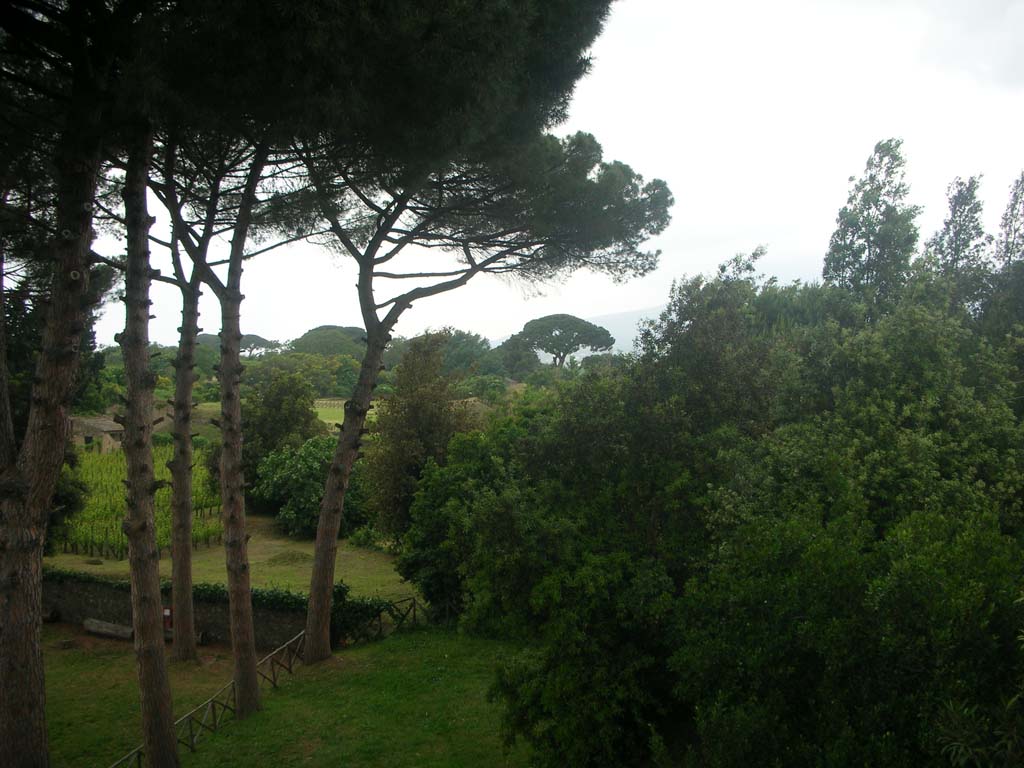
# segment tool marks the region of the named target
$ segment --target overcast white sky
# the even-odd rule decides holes
[[[405,336],[448,325],[499,338],[519,330],[528,319],[560,311],[587,317],[658,306],[664,302],[672,279],[710,270],[735,253],[765,244],[769,249],[760,269],[784,280],[817,278],[836,214],[847,197],[849,176],[859,174],[876,141],[890,137],[903,138],[912,200],[926,209],[919,222],[924,240],[939,226],[945,211],[945,187],[955,177],[982,173],[987,226],[995,232],[1011,183],[1024,167],[1024,0],[719,0],[713,3],[676,0],[619,0],[593,52],[593,72],[577,86],[569,121],[555,132],[591,131],[603,145],[606,157],[628,163],[645,176],[665,178],[676,197],[672,225],[652,245],[662,250],[661,267],[651,276],[617,286],[604,277],[579,274],[537,296],[486,275],[458,291],[418,303],[404,317],[397,331]],[[355,273],[343,260],[303,244],[251,261],[243,278],[243,330],[283,341],[321,324],[361,325],[354,289]],[[176,343],[179,307],[176,290],[156,285],[152,338],[164,344]],[[122,303],[108,305],[97,328],[99,343],[108,344],[124,323]],[[210,333],[219,325],[215,302],[205,296],[201,325]],[[100,250],[116,253],[117,245],[100,241]]]

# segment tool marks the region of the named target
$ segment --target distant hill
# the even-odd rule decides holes
[[[614,352],[632,352],[634,341],[638,334],[638,326],[641,321],[651,319],[656,319],[664,309],[664,305],[643,309],[583,318],[588,321],[607,329],[615,339]]]
[[[219,347],[220,339],[218,335],[207,333],[199,333],[196,338],[197,343],[202,346]]]
[[[327,356],[336,355],[348,355],[361,360],[366,347],[365,330],[359,327],[349,327],[326,325],[312,329],[289,343],[288,348],[293,351]]]

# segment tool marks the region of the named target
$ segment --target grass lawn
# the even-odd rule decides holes
[[[277,586],[308,593],[313,557],[313,541],[288,538],[276,530],[272,518],[261,516],[248,516],[247,528],[252,537],[249,543],[249,556],[253,586]],[[339,545],[335,576],[349,585],[354,596],[379,596],[396,600],[414,594],[414,587],[401,581],[393,566],[393,557],[385,553],[353,547],[342,541]],[[128,578],[129,570],[128,560],[104,560],[98,564],[88,562],[94,558],[83,555],[59,554],[45,559],[46,563],[63,569]],[[197,583],[223,583],[226,579],[224,547],[214,544],[193,550],[193,580]],[[171,578],[171,559],[165,556],[160,562],[161,576]]]
[[[264,709],[258,717],[234,724],[182,761],[184,766],[203,768],[238,765],[248,768],[277,768],[282,765],[341,766],[348,768],[433,768],[528,765],[528,749],[522,745],[506,755],[499,734],[500,708],[485,699],[500,657],[515,650],[512,646],[437,630],[426,630],[402,634],[336,654],[328,663],[300,671],[297,678],[265,698]]]
[[[47,713],[52,765],[57,766],[107,766],[141,743],[137,674],[131,644],[123,641],[107,640],[86,635],[77,628],[67,625],[45,625],[43,629],[44,662],[46,675]],[[169,663],[175,713],[183,713],[208,698],[231,679],[232,671],[230,649],[203,647],[201,664]]]
[[[234,722],[200,745],[195,755],[182,751],[183,766],[198,768],[243,765],[247,768],[278,768],[283,765],[367,767],[527,766],[529,753],[523,744],[505,754],[499,738],[500,708],[485,697],[500,657],[514,651],[514,646],[438,630],[419,630],[339,652],[331,660],[311,668],[302,667],[277,690],[265,691],[262,711],[247,721]],[[128,643],[86,637],[67,626],[45,626],[44,639],[51,752],[54,765],[78,767],[109,764],[140,742],[134,657]],[[203,701],[231,677],[228,649],[206,650],[201,665],[170,663],[176,716]]]
[[[317,406],[316,411],[319,419],[329,424],[332,428],[337,424],[342,423],[344,419],[344,408],[341,406],[329,406],[321,407]]]

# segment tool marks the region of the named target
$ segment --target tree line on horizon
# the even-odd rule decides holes
[[[614,341],[606,329],[570,315],[560,314],[536,319],[496,346],[475,332],[445,328],[444,373],[459,372],[465,380],[461,388],[470,396],[498,390],[505,380],[520,383],[542,367],[538,352],[551,356],[551,364],[560,369],[569,357],[585,349],[594,354],[607,353]],[[296,373],[311,384],[316,398],[350,398],[357,382],[361,358],[365,350],[365,331],[360,327],[318,326],[290,341],[280,342],[254,334],[242,334],[240,348],[246,371],[242,384],[243,398],[249,390],[265,388],[273,376]],[[91,341],[82,366],[71,401],[74,415],[99,415],[113,410],[124,401],[126,386],[124,359],[120,346],[98,347]],[[220,339],[216,334],[199,333],[193,356],[194,374],[193,399],[197,403],[219,402],[218,366]],[[29,370],[35,353],[27,343],[8,350],[8,364],[18,372],[11,380],[14,429],[23,428],[28,412]],[[157,377],[154,395],[156,403],[170,402],[174,387],[177,347],[150,343],[151,370]],[[24,330],[26,339],[41,326],[41,311],[30,302],[16,302],[28,286],[21,283],[6,308],[6,325]],[[380,396],[392,392],[393,370],[415,338],[397,337],[393,338],[386,349],[375,395]],[[93,317],[86,327],[91,335]]]

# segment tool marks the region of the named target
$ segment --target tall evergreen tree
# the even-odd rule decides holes
[[[950,281],[954,304],[971,306],[977,302],[985,289],[989,272],[988,253],[993,239],[985,233],[981,220],[983,204],[978,197],[979,177],[973,176],[965,180],[958,177],[950,184],[947,191],[948,213],[941,228],[926,244],[927,253],[933,257],[941,274]]]
[[[444,346],[451,341],[451,332],[427,333],[414,339],[396,369],[394,392],[383,405],[373,426],[374,441],[369,448],[365,467],[370,511],[375,514],[378,529],[392,540],[399,541],[409,527],[409,512],[420,474],[430,459],[441,464],[448,444],[455,432],[465,428],[466,411],[455,406],[454,378],[444,372]]]
[[[1012,183],[1009,200],[1001,221],[1001,227],[997,245],[997,257],[1003,267],[1024,260],[1024,172]]]
[[[905,161],[901,153],[902,142],[895,138],[877,143],[860,180],[850,177],[853,184],[846,205],[840,210],[825,260],[823,275],[825,282],[846,288],[860,295],[874,316],[886,312],[898,298],[906,281],[918,238],[917,217],[921,209],[906,202],[909,189],[904,179]]]

